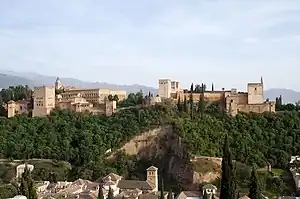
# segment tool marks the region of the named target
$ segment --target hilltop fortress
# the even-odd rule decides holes
[[[33,100],[32,115],[33,117],[46,116],[50,114],[53,109],[69,109],[75,112],[89,112],[95,115],[104,115],[109,116],[113,114],[116,110],[116,102],[120,100],[124,100],[126,97],[126,91],[119,90],[115,90],[103,88],[77,88],[70,86],[64,86],[59,78],[57,78],[54,86],[44,86],[34,87],[33,96],[32,95]],[[7,104],[8,117],[12,117],[19,114],[28,113],[30,108],[28,107],[29,101],[23,100],[15,101],[10,100]]]
[[[103,115],[110,116],[117,110],[116,103],[117,101],[127,99],[126,91],[100,88],[77,88],[70,86],[65,87],[62,83],[59,78],[57,78],[54,86],[43,86],[35,87],[32,96],[32,107],[29,107],[30,102],[28,100],[9,101],[7,104],[8,117],[12,117],[21,114],[26,114],[32,109],[32,117],[49,115],[53,109],[69,109],[75,112],[89,112],[96,115]],[[275,112],[275,103],[264,99],[264,87],[263,80],[261,77],[261,81],[256,83],[248,83],[247,88],[247,92],[237,92],[237,89],[226,90],[224,89],[215,91],[212,84],[211,90],[207,90],[205,85],[196,85],[191,92],[191,90],[180,88],[178,81],[167,79],[159,79],[159,85],[158,96],[154,97],[150,104],[158,103],[163,99],[171,99],[183,102],[184,99],[190,100],[191,95],[194,103],[198,103],[202,95],[206,102],[219,102],[222,109],[234,116],[239,112],[254,112],[258,113],[269,112]]]
[[[204,100],[210,102],[216,101],[220,102],[221,107],[226,109],[231,115],[235,116],[239,112],[247,112],[245,113],[254,112],[258,113],[269,112],[275,112],[275,102],[264,99],[263,80],[261,77],[261,81],[256,83],[248,83],[247,88],[247,92],[237,92],[237,89],[226,90],[224,89],[216,91],[212,88],[209,92],[207,89],[203,89],[203,93],[199,91],[199,89],[192,92],[189,90],[180,88],[178,81],[169,79],[159,79],[159,88],[158,95],[162,98],[166,98],[183,101],[185,98],[189,100],[191,93],[194,102],[198,102],[200,100],[200,96],[204,94]]]

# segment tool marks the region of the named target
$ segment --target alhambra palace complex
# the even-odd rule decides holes
[[[235,89],[227,90],[223,89],[220,91],[214,91],[213,89],[210,91],[205,90],[203,94],[204,96],[204,100],[209,101],[207,102],[219,101],[222,107],[226,109],[228,113],[234,116],[239,112],[254,112],[258,113],[269,112],[275,112],[275,102],[271,102],[268,100],[265,101],[264,96],[263,84],[263,80],[261,77],[261,81],[257,83],[248,83],[247,88],[247,92],[239,92]],[[190,98],[191,92],[186,89],[179,88],[179,82],[174,80],[166,79],[159,79],[159,90],[158,95],[162,98],[170,98],[175,100],[179,100],[183,101],[185,98],[188,99]],[[192,98],[194,102],[198,102],[202,93],[196,93],[192,92]]]
[[[59,78],[56,79],[55,86],[42,86],[34,88],[33,97],[33,105],[32,116],[47,116],[54,108],[61,109],[70,109],[76,112],[83,112],[87,111],[97,115],[104,115],[109,116],[116,111],[116,99],[108,100],[108,95],[117,96],[117,100],[122,100],[126,99],[126,91],[115,90],[98,88],[94,89],[82,89],[71,87],[64,87]],[[254,112],[258,113],[269,112],[275,112],[275,103],[264,99],[263,86],[263,80],[261,77],[261,81],[257,83],[248,83],[247,92],[237,92],[237,89],[214,91],[212,87],[211,91],[205,90],[203,93],[191,92],[186,89],[179,88],[179,83],[180,82],[168,79],[160,79],[159,83],[158,95],[153,102],[158,103],[166,99],[172,99],[177,102],[178,100],[189,99],[191,94],[195,103],[199,101],[201,95],[204,95],[204,100],[209,101],[207,102],[219,101],[222,108],[226,109],[228,113],[234,116],[239,112]],[[25,100],[21,100],[17,101],[9,101],[7,104],[8,117],[12,117],[16,115],[29,112],[28,107],[29,102]]]
[[[107,99],[109,95],[114,96],[118,96],[118,100],[124,100],[126,97],[126,92],[124,91],[97,88],[95,89],[86,89],[70,87],[64,87],[62,83],[59,78],[57,78],[54,86],[45,86],[35,87],[33,93],[33,105],[32,116],[36,117],[49,115],[51,111],[55,108],[60,109],[70,109],[76,112],[83,112],[87,111],[92,113],[96,115],[104,115],[109,116],[116,111],[116,101]],[[7,104],[8,117],[12,117],[16,115],[28,112],[28,104],[30,103],[24,100],[22,100],[15,102],[10,100]]]

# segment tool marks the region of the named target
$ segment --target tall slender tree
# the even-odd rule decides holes
[[[164,187],[163,178],[161,178],[161,184],[160,195],[160,199],[164,199]]]
[[[190,114],[190,115],[193,120],[194,115],[193,110],[194,106],[193,99],[193,92],[191,91],[189,99]]]
[[[109,187],[108,198],[109,199],[114,199],[113,191],[112,191],[111,187]]]
[[[234,181],[235,177],[235,173],[233,164],[232,160],[232,156],[231,152],[229,148],[229,142],[227,134],[224,141],[223,151],[222,166],[222,177],[221,182],[220,199],[234,199],[235,197],[235,183]]]
[[[190,92],[193,92],[194,90],[194,86],[192,82],[190,89]]]
[[[214,84],[212,82],[212,91],[214,91]]]
[[[183,105],[183,111],[187,113],[188,111],[188,105],[187,100],[185,95]]]
[[[31,179],[29,182],[29,195],[30,193],[29,199],[37,199],[37,192],[35,187],[34,184],[33,180]]]
[[[209,196],[205,190],[204,192],[203,199],[209,199]]]
[[[240,192],[238,191],[237,195],[237,199],[241,198],[240,197]]]
[[[99,188],[98,195],[97,199],[104,199],[103,188],[102,190],[102,185],[99,185]]]
[[[259,183],[258,178],[255,167],[253,167],[252,170],[250,180],[249,194],[248,196],[252,199],[262,199],[261,191]]]
[[[35,188],[33,179],[32,179],[30,170],[28,168],[26,164],[24,171],[20,180],[20,186],[18,190],[19,190],[19,194],[26,196],[29,199],[37,199],[37,192]]]
[[[204,85],[202,83],[201,89],[202,87],[199,100],[198,105],[198,112],[199,112],[201,117],[205,116],[204,115],[205,109],[204,94],[204,88],[203,90]]]
[[[182,111],[182,105],[181,101],[180,96],[178,96],[177,107],[179,111]]]
[[[168,193],[168,199],[173,199],[173,193],[171,189],[170,189]]]

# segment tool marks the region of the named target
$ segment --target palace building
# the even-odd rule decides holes
[[[269,112],[275,112],[275,103],[264,99],[264,85],[262,77],[261,81],[256,83],[248,83],[247,88],[247,92],[238,92],[237,89],[226,90],[224,89],[217,91],[213,90],[209,91],[206,88],[203,93],[201,92],[192,92],[186,89],[179,88],[179,82],[169,79],[160,79],[158,83],[159,83],[159,96],[162,98],[168,98],[183,101],[186,97],[186,99],[190,99],[191,94],[194,102],[198,102],[200,100],[200,96],[204,94],[204,100],[210,102],[219,101],[223,108],[225,108],[231,115],[235,116],[239,112],[254,112],[258,113]]]

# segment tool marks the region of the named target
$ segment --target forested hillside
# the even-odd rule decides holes
[[[168,114],[172,112],[165,107],[157,105],[153,107],[142,109],[138,109],[134,108],[121,111],[112,117],[96,116],[88,114],[76,114],[67,110],[53,111],[49,117],[41,118],[37,117],[33,118],[25,116],[18,116],[8,119],[4,117],[0,119],[0,141],[1,145],[0,150],[0,158],[28,159],[29,158],[40,158],[62,160],[68,161],[73,165],[84,165],[104,155],[104,152],[109,149],[119,147],[121,143],[129,140],[136,134],[154,126],[162,125],[167,119]]]
[[[139,172],[144,172],[141,163],[133,157],[129,157],[119,153],[112,162],[105,158],[105,151],[111,148],[116,149],[136,135],[146,130],[167,124],[173,124],[175,132],[181,136],[189,154],[220,157],[222,153],[220,149],[225,134],[229,135],[232,151],[235,159],[248,165],[256,164],[261,167],[269,163],[276,168],[286,168],[289,157],[294,154],[299,154],[300,148],[300,113],[296,111],[285,111],[275,114],[240,114],[235,117],[231,117],[220,111],[217,104],[206,104],[199,102],[199,106],[193,107],[185,107],[189,104],[185,102],[176,106],[169,104],[162,104],[149,107],[123,109],[111,117],[95,116],[88,114],[73,113],[67,110],[54,110],[50,116],[43,118],[32,118],[25,116],[18,116],[11,118],[0,118],[0,158],[24,159],[39,158],[69,161],[73,166],[68,178],[72,180],[80,177],[87,179],[94,180],[108,173],[113,171],[132,179],[139,177]],[[45,174],[39,178],[46,180],[49,176]]]
[[[179,118],[177,121],[177,128],[189,148],[190,152],[193,154],[209,156],[217,156],[221,157],[221,149],[223,134],[227,132],[231,140],[231,146],[235,159],[250,165],[255,164],[262,166],[267,164],[267,162],[276,167],[284,168],[292,154],[299,154],[300,150],[300,113],[293,111],[288,112],[283,112],[276,114],[239,114],[236,118],[228,117],[217,117],[206,115],[202,119]]]

